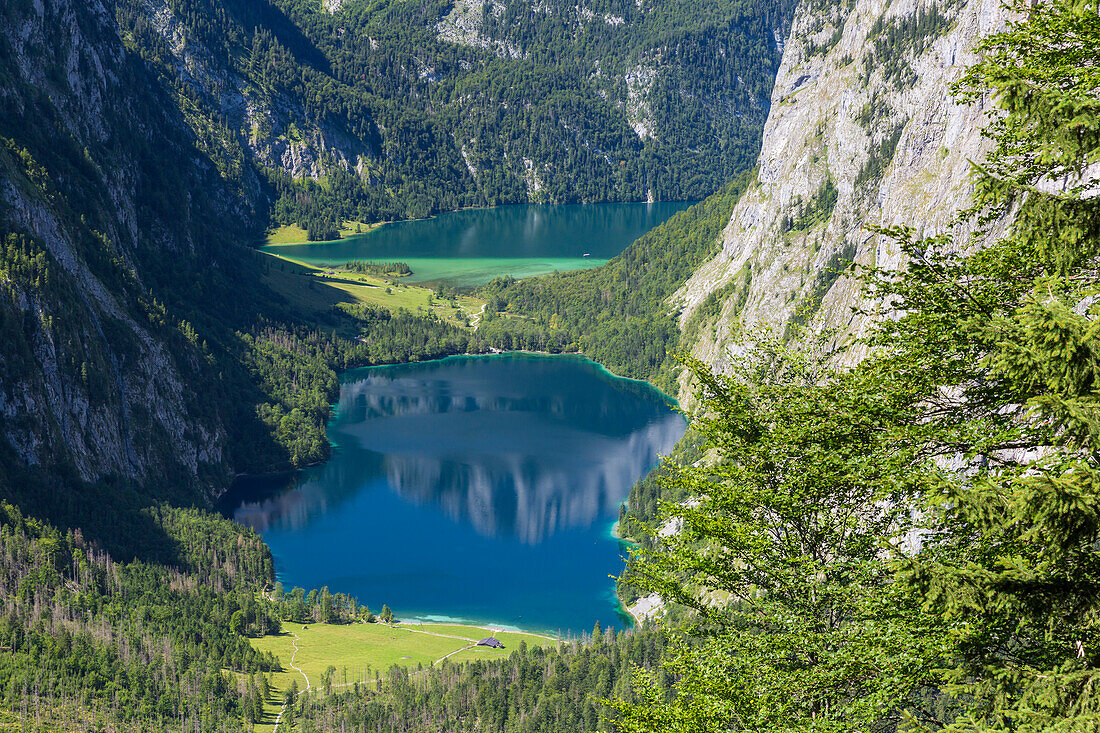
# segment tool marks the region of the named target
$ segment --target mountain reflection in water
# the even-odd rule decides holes
[[[597,544],[601,557],[617,558],[617,549],[605,533],[630,489],[681,438],[686,424],[661,394],[647,385],[614,378],[584,358],[503,355],[358,370],[344,376],[338,407],[328,430],[336,448],[330,462],[287,477],[272,492],[270,484],[259,498],[239,488],[233,498],[233,518],[257,529],[271,543],[279,561],[279,537],[310,537],[315,544],[381,540],[383,535],[448,548],[478,545],[487,557],[467,557],[464,565],[482,565],[503,577],[500,553],[514,553],[517,563],[584,563],[585,545]],[[435,560],[406,568],[407,574],[458,573],[445,552]],[[334,516],[348,515],[349,530],[324,529]],[[488,541],[483,545],[464,538],[469,530]],[[552,543],[544,554],[556,557],[543,559],[534,547]],[[340,531],[362,535],[339,539]],[[398,497],[398,502],[381,499],[386,495]],[[390,582],[375,576],[373,583]]]

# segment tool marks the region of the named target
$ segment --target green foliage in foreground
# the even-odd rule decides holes
[[[580,351],[618,375],[647,380],[670,392],[675,391],[676,366],[675,355],[680,349],[681,334],[677,321],[679,313],[667,300],[703,264],[719,251],[718,237],[728,222],[734,206],[753,178],[747,172],[715,194],[648,232],[615,258],[599,268],[518,281],[507,277],[490,282],[480,294],[489,301],[478,334],[496,348],[547,351]]]
[[[890,393],[867,393],[853,376],[828,372],[828,351],[794,352],[775,339],[761,338],[756,347],[734,364],[731,376],[714,376],[701,364],[691,365],[704,391],[703,414],[694,424],[707,449],[718,451],[719,462],[671,467],[667,480],[697,500],[668,509],[680,524],[680,532],[649,542],[632,570],[631,583],[695,611],[705,643],[679,646],[665,664],[678,678],[679,696],[667,707],[656,697],[640,708],[623,703],[626,730],[720,730],[730,725],[755,730],[872,730],[885,723],[897,724],[911,697],[935,689],[937,661],[948,643],[934,619],[922,616],[919,599],[893,582],[895,567],[884,559],[884,551],[902,546],[912,525],[910,511],[924,476],[911,443],[900,442],[890,423],[905,405]],[[897,674],[870,673],[876,664]]]
[[[926,731],[1092,731],[1100,729],[1100,396],[1100,202],[1097,181],[1078,174],[1100,156],[1100,23],[1094,3],[1048,0],[1016,4],[1022,20],[984,42],[984,58],[967,79],[975,93],[992,88],[1001,107],[989,132],[996,147],[979,173],[974,216],[987,223],[1012,211],[1016,218],[1007,236],[971,254],[944,236],[917,240],[907,228],[890,230],[911,260],[904,273],[871,271],[866,280],[877,302],[904,315],[884,320],[871,340],[873,355],[849,371],[832,371],[813,349],[790,349],[760,337],[728,376],[716,376],[696,363],[706,410],[698,425],[714,463],[672,468],[667,482],[697,497],[696,502],[665,505],[680,532],[658,536],[639,553],[633,582],[697,611],[699,621],[664,664],[676,676],[676,698],[654,693],[641,704],[617,701],[621,731],[775,730],[876,731],[907,725]],[[1038,184],[1050,179],[1067,181],[1056,194]],[[645,692],[650,675],[640,672],[637,689]]]

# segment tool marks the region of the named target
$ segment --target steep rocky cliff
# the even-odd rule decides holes
[[[164,308],[167,295],[155,288],[172,269],[185,274],[197,260],[218,268],[225,235],[245,236],[237,220],[248,215],[248,205],[197,150],[194,139],[169,102],[120,42],[112,9],[99,2],[6,2],[0,17],[0,242],[0,482],[40,469],[74,481],[135,480],[171,476],[182,485],[224,484],[226,431],[193,387],[202,383],[207,358],[190,325]]]
[[[758,164],[758,182],[739,202],[724,233],[722,251],[691,278],[672,299],[681,310],[681,326],[697,328],[692,353],[721,368],[739,331],[745,326],[766,326],[783,334],[789,324],[814,320],[838,328],[844,340],[864,334],[869,322],[851,311],[862,300],[858,281],[838,275],[848,262],[895,268],[905,264],[893,241],[868,231],[865,226],[909,225],[926,234],[951,231],[964,242],[968,227],[954,223],[956,212],[969,204],[971,163],[984,157],[984,104],[957,104],[950,89],[973,60],[976,40],[1001,26],[1005,20],[999,0],[855,0],[834,4],[805,0],[795,19],[777,78]],[[856,346],[846,358],[859,359],[863,351]]]

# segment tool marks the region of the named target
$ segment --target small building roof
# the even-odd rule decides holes
[[[493,637],[488,637],[481,640],[476,644],[496,648],[504,648],[504,645],[500,641]]]

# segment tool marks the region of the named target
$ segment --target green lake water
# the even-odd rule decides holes
[[[336,266],[352,260],[404,261],[414,270],[406,282],[445,281],[455,285],[472,286],[483,284],[498,276],[528,277],[547,273],[595,267],[614,257],[640,236],[692,204],[684,202],[661,202],[570,205],[520,205],[450,212],[430,219],[390,223],[367,233],[336,241],[296,245],[272,245],[262,250],[320,266]]]

